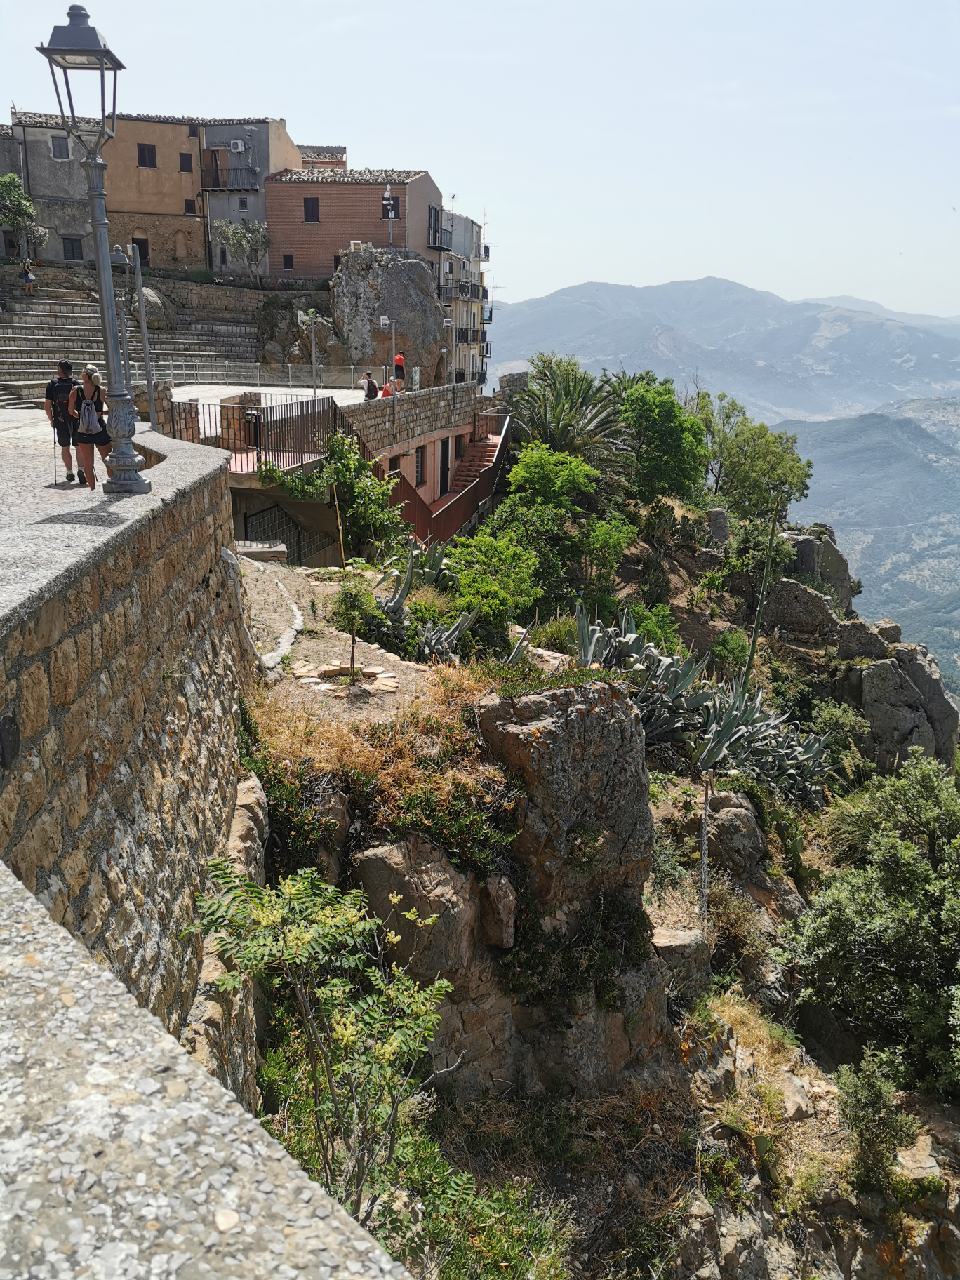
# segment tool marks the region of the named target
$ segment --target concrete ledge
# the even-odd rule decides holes
[[[87,1275],[93,1280],[165,1280],[173,1277],[218,1280],[301,1280],[350,1276],[362,1280],[403,1280],[407,1275],[284,1152],[261,1128],[69,934],[55,923],[5,867],[0,866],[0,1068],[4,1097],[0,1125],[0,1280]]]

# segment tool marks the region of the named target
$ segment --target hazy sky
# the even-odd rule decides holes
[[[120,78],[121,110],[180,114],[284,116],[297,142],[348,144],[350,164],[428,168],[452,206],[487,222],[496,297],[513,301],[591,279],[638,285],[713,274],[791,297],[850,293],[902,309],[960,315],[960,0],[509,0],[464,4],[454,0],[349,0],[331,13],[331,1],[88,0],[92,18],[129,68]],[[46,65],[33,49],[65,15],[66,2],[0,0],[5,95],[23,109],[52,109],[52,90]]]

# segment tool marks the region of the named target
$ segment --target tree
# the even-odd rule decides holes
[[[25,191],[19,177],[14,174],[0,175],[0,227],[6,227],[15,234],[20,241],[33,245],[35,250],[42,248],[48,237],[47,229],[38,223],[35,206]]]
[[[915,1116],[902,1112],[897,1103],[895,1084],[896,1062],[873,1046],[867,1046],[858,1069],[842,1064],[837,1074],[840,1113],[855,1143],[853,1168],[855,1183],[865,1189],[886,1192],[896,1188],[895,1163],[898,1149],[915,1142],[920,1126]]]
[[[632,482],[636,494],[643,502],[649,502],[662,495],[683,498],[692,498],[701,490],[707,459],[704,425],[697,416],[686,411],[677,396],[671,379],[658,380],[651,374],[644,374],[625,387],[619,411],[632,461]]]
[[[582,368],[574,358],[541,353],[533,357],[528,387],[511,397],[511,414],[519,433],[527,440],[540,441],[553,449],[580,457],[592,465],[607,467],[616,463],[622,453],[623,435],[617,412],[617,405],[594,376]]]
[[[457,538],[451,546],[450,566],[458,581],[456,607],[465,612],[476,612],[476,632],[493,648],[505,646],[507,624],[530,609],[541,594],[536,579],[538,564],[536,552],[531,548],[520,544],[510,532],[494,535],[482,529],[471,536]]]
[[[517,460],[510,472],[508,482],[510,496],[521,498],[527,503],[541,503],[560,508],[570,514],[589,504],[595,494],[601,474],[581,458],[554,449],[541,442],[533,442],[522,447]]]
[[[266,224],[257,222],[243,222],[237,223],[226,220],[215,220],[212,225],[215,235],[227,249],[229,256],[243,262],[247,267],[252,279],[259,285],[261,281],[260,265],[270,246],[270,241]]]
[[[440,1021],[439,1004],[452,987],[445,981],[421,987],[395,958],[402,935],[433,924],[436,917],[421,919],[414,908],[395,918],[400,896],[392,896],[394,911],[385,923],[370,915],[361,891],[342,892],[325,882],[318,871],[306,868],[280,882],[278,888],[262,887],[235,872],[226,862],[214,862],[209,870],[214,892],[199,902],[199,929],[210,937],[228,969],[218,983],[223,990],[238,990],[246,977],[272,986],[279,1004],[293,1021],[302,1056],[298,1069],[308,1077],[301,1103],[309,1113],[309,1140],[304,1152],[310,1172],[364,1225],[370,1224],[382,1194],[389,1189],[388,1172],[394,1162],[406,1105],[438,1077],[420,1080],[419,1070]]]
[[[739,516],[746,519],[767,519],[775,502],[784,508],[807,495],[813,463],[801,459],[796,447],[796,436],[772,431],[766,424],[752,420],[740,404],[721,393],[715,403],[704,393],[698,399],[700,420],[704,423],[709,446],[708,483],[714,495]]]
[[[300,500],[326,503],[331,497],[336,511],[342,564],[372,548],[380,555],[393,551],[404,542],[409,530],[398,507],[390,505],[390,497],[395,480],[377,478],[370,463],[362,457],[355,437],[335,432],[328,438],[326,459],[317,470],[305,474],[285,472],[270,463],[261,465],[259,475],[262,482],[282,488],[292,497]]]

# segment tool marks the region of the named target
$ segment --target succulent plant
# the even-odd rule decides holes
[[[442,623],[427,623],[422,628],[418,639],[417,658],[421,661],[434,661],[445,662],[450,661],[455,657],[459,641],[476,619],[478,610],[463,614],[452,624],[446,625]]]

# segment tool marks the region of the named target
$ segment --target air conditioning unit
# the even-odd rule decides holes
[[[246,147],[244,140],[240,139],[235,139],[230,141],[230,151],[236,153],[242,153]]]
[[[359,240],[350,240],[349,247],[350,252],[358,252],[362,250],[363,246],[363,242]]]

